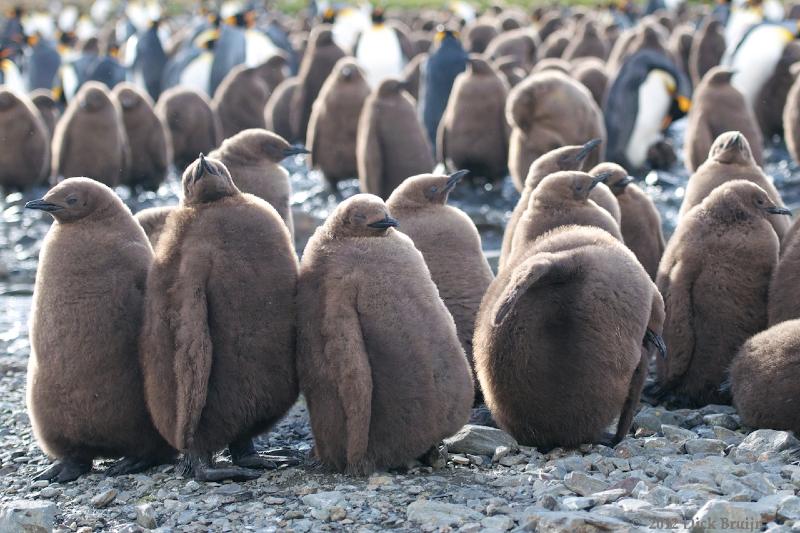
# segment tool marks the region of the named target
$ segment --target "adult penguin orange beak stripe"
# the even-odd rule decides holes
[[[690,110],[691,106],[691,100],[684,96],[678,96],[677,99],[678,107],[682,113],[686,113]]]

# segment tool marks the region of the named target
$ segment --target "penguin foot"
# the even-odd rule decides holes
[[[661,140],[652,145],[647,152],[647,161],[653,170],[668,170],[677,160],[674,148],[671,143],[665,140]]]
[[[159,464],[159,461],[151,457],[124,457],[108,467],[105,472],[107,476],[115,476],[139,473]]]
[[[434,469],[440,469],[446,467],[447,457],[447,448],[442,444],[438,444],[433,446],[421,456],[418,459],[423,465],[432,467]]]
[[[256,479],[261,476],[261,472],[256,470],[251,469],[238,466],[224,466],[218,467],[214,465],[209,457],[202,457],[195,455],[187,454],[180,463],[177,470],[179,474],[186,476],[191,475],[198,481],[215,482],[227,480],[238,481],[246,481]]]
[[[470,415],[469,424],[479,425],[484,426],[497,428],[497,425],[492,416],[491,412],[485,404],[481,404],[473,407]]]
[[[92,467],[92,463],[71,458],[66,458],[56,462],[48,468],[34,477],[33,481],[45,480],[54,482],[63,483],[74,481],[82,475],[91,471]]]
[[[295,466],[300,464],[300,460],[292,449],[282,448],[267,451],[263,453],[257,452],[251,438],[246,438],[234,442],[229,445],[229,450],[232,462],[238,466],[247,468],[276,469],[282,466]]]
[[[614,448],[620,442],[624,439],[624,436],[620,438],[616,435],[608,432],[604,432],[601,436],[594,444],[603,445],[610,448]]]

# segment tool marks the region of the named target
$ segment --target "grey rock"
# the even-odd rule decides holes
[[[525,531],[553,531],[564,532],[589,533],[600,531],[630,531],[630,525],[621,520],[580,511],[573,512],[535,511],[526,514],[524,522],[520,522]]]
[[[694,440],[687,440],[684,444],[687,453],[692,455],[701,453],[719,455],[723,453],[727,445],[722,441],[715,439],[698,438]]]
[[[507,433],[499,429],[483,426],[473,425],[467,424],[457,433],[444,441],[449,451],[457,453],[493,456],[498,447],[505,446],[511,451],[519,450],[518,442]]]
[[[590,497],[565,497],[560,504],[562,508],[567,511],[577,511],[591,508],[598,504],[597,499]]]
[[[777,512],[777,516],[784,520],[800,521],[800,498],[796,496],[789,496],[780,503]]]
[[[155,510],[151,504],[144,504],[136,506],[136,523],[147,529],[154,529],[157,527],[157,523]]]
[[[457,526],[462,525],[468,522],[476,521],[480,522],[484,518],[482,514],[471,509],[463,505],[427,500],[418,500],[408,505],[406,512],[407,519],[418,524],[436,526],[434,527]]]
[[[91,498],[91,504],[96,508],[102,508],[106,507],[112,503],[118,494],[117,490],[112,488],[101,493]]]
[[[501,515],[497,515],[484,518],[481,522],[481,526],[487,530],[506,531],[512,529],[514,526],[514,521],[509,516]]]
[[[588,496],[594,493],[605,491],[609,488],[609,483],[599,479],[590,476],[582,472],[574,471],[567,474],[564,478],[564,485],[572,491],[581,496]]]
[[[699,437],[693,431],[676,426],[667,424],[662,424],[661,431],[665,438],[674,443],[680,443],[690,439],[696,439]]]
[[[747,463],[770,460],[779,456],[784,451],[800,448],[800,441],[789,432],[766,429],[760,429],[751,433],[732,451],[731,456],[734,461],[738,463],[742,462]]]
[[[722,533],[751,532],[761,528],[761,513],[745,504],[714,499],[707,502],[692,518],[692,533]]]
[[[319,510],[327,510],[334,506],[339,505],[344,501],[344,496],[342,492],[336,491],[328,491],[326,492],[319,492],[303,496],[302,500],[304,504]]]
[[[53,530],[55,519],[58,509],[54,503],[48,501],[17,500],[2,504],[0,508],[0,533],[16,533],[20,532],[31,533],[47,533]]]
[[[703,417],[703,422],[710,426],[719,426],[731,430],[735,430],[739,428],[740,424],[732,415],[724,413],[719,413],[715,414],[708,414]]]
[[[613,502],[627,495],[629,493],[623,489],[609,489],[591,494],[591,497],[595,499],[599,504],[604,504],[608,503]]]

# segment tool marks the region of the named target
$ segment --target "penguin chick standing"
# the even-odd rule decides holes
[[[455,321],[458,335],[468,360],[472,363],[472,342],[475,319],[484,293],[493,279],[492,271],[482,251],[480,235],[472,220],[461,210],[446,204],[449,194],[468,171],[461,170],[449,176],[420,175],[408,178],[392,193],[387,202],[388,209],[401,223],[399,230],[410,237],[416,247],[422,254],[441,297]]]
[[[800,65],[792,66],[792,73],[796,76],[794,81],[787,96],[782,118],[783,122],[783,133],[786,144],[787,150],[797,164],[800,160]]]
[[[147,282],[144,322],[139,342],[147,403],[157,429],[175,448],[185,453],[183,468],[205,482],[226,479],[253,479],[261,474],[252,467],[274,467],[278,458],[257,455],[251,439],[270,428],[292,406],[298,394],[295,364],[295,299],[297,263],[288,231],[275,210],[266,202],[254,196],[240,193],[223,163],[200,156],[183,174],[184,202],[168,217]],[[213,465],[213,454],[227,446],[234,466],[219,469]]]
[[[517,265],[501,272],[489,288],[482,302],[476,325],[474,349],[478,379],[495,420],[522,444],[547,449],[556,446],[573,446],[605,440],[604,430],[619,416],[616,433],[611,440],[614,445],[627,435],[644,384],[652,344],[664,349],[659,335],[663,319],[663,302],[654,285],[632,253],[619,241],[600,228],[567,226],[546,234],[531,247]]]
[[[729,131],[739,131],[746,137],[750,145],[755,163],[760,166],[763,162],[762,151],[763,138],[755,116],[740,92],[729,83],[734,72],[724,67],[715,67],[709,71],[695,90],[693,106],[689,112],[684,144],[686,152],[685,160],[688,171],[693,172],[706,160],[712,145],[718,136]]]
[[[359,120],[357,140],[357,159],[361,192],[374,194],[382,198],[387,198],[396,187],[409,176],[430,172],[434,166],[432,151],[425,132],[417,117],[412,99],[405,93],[403,83],[392,78],[382,82],[376,90],[367,98]]]
[[[472,376],[453,321],[432,280],[424,260],[410,238],[396,231],[397,221],[390,216],[384,203],[376,196],[360,194],[345,200],[312,236],[304,252],[298,286],[299,333],[298,338],[298,372],[311,419],[317,458],[334,469],[362,476],[376,469],[401,465],[426,453],[443,439],[457,432],[468,420],[474,394]]]
[[[690,209],[701,202],[717,187],[729,181],[743,179],[753,182],[765,190],[776,205],[783,206],[780,194],[770,180],[756,164],[746,137],[739,132],[731,131],[724,133],[717,137],[710,149],[707,159],[688,180],[682,204],[679,213],[681,218],[688,213]],[[771,217],[771,222],[780,240],[788,229],[790,221],[781,217]]]
[[[799,217],[795,222],[792,229],[786,234],[785,241],[776,270],[771,281],[768,310],[769,316],[769,324],[773,326],[783,321],[800,318],[800,284],[798,278],[800,271],[800,232],[795,230],[800,226]]]
[[[308,153],[305,149],[291,146],[284,138],[262,129],[247,129],[224,141],[220,147],[208,156],[220,160],[230,172],[237,187],[241,192],[252,194],[270,203],[285,223],[291,235],[295,235],[291,207],[291,184],[288,171],[279,163],[288,157]]]
[[[48,132],[48,138],[51,142],[56,123],[60,115],[59,107],[56,103],[50,90],[39,89],[30,93],[31,101],[38,110],[43,120]],[[50,163],[48,156],[48,170]]]
[[[106,186],[86,178],[69,178],[51,189],[43,199],[28,202],[25,207],[48,212],[55,219],[42,246],[34,291],[31,327],[31,356],[28,364],[27,403],[34,434],[43,450],[58,461],[38,478],[61,482],[70,481],[91,470],[93,458],[125,456],[108,471],[113,474],[136,473],[171,457],[173,453],[151,422],[145,404],[142,375],[137,360],[136,340],[142,323],[145,284],[153,253],[144,233],[122,201]]]
[[[158,241],[168,216],[175,208],[175,206],[165,206],[161,207],[153,207],[144,209],[135,213],[135,217],[145,232],[154,250],[157,248]]]
[[[67,107],[61,119],[56,125],[52,145],[52,171],[55,179],[76,176],[87,176],[110,186],[115,186],[125,179],[130,155],[121,112],[104,85],[98,82],[86,82]]]
[[[467,71],[456,78],[439,127],[437,142],[437,158],[455,168],[466,168],[473,174],[493,181],[502,179],[506,175],[507,167],[509,127],[505,120],[504,110],[509,88],[500,76],[485,60],[477,56],[470,56]]]
[[[0,88],[0,131],[2,131],[3,148],[0,152],[0,187],[7,190],[22,189],[38,184],[45,180],[49,165],[50,147],[48,131],[37,109],[27,97],[18,95],[6,88]]]
[[[620,228],[625,244],[632,250],[651,278],[655,280],[659,263],[663,254],[665,244],[660,215],[652,199],[640,188],[636,185],[625,169],[615,163],[602,163],[590,171],[590,175],[610,174],[605,183],[615,196],[620,210]]]
[[[308,159],[309,167],[321,169],[332,190],[337,191],[337,183],[341,180],[356,177],[358,173],[356,154],[356,146],[359,117],[370,90],[361,70],[351,58],[342,58],[336,65],[332,73],[325,82],[313,107],[307,136],[311,154]]]
[[[112,93],[122,112],[122,118],[129,144],[131,157],[128,175],[125,184],[132,187],[139,186],[154,192],[166,178],[171,160],[171,148],[165,126],[154,112],[149,96],[130,83],[124,82],[115,87]]]
[[[293,131],[290,119],[290,110],[296,89],[299,85],[299,79],[296,77],[286,78],[273,92],[268,99],[263,112],[265,128],[293,142],[301,140],[297,133]]]
[[[181,171],[194,161],[198,153],[204,153],[213,150],[221,140],[221,127],[217,117],[211,107],[207,98],[202,94],[192,89],[181,87],[175,87],[163,92],[155,107],[155,111],[162,122],[169,128],[175,166]]]
[[[689,72],[694,87],[699,85],[702,79],[709,70],[719,64],[724,54],[726,46],[725,39],[723,32],[724,27],[721,22],[712,17],[707,17],[705,21],[700,28],[699,32],[692,42],[692,46],[689,59]]]
[[[728,394],[719,390],[732,358],[748,337],[765,329],[767,325],[767,297],[770,280],[778,260],[778,238],[768,220],[771,216],[789,214],[788,210],[777,206],[762,188],[749,181],[735,180],[718,187],[699,205],[690,210],[680,222],[666,249],[658,271],[657,284],[664,298],[666,309],[664,339],[669,349],[669,358],[657,360],[658,378],[661,395],[672,394],[677,401],[691,405],[729,402]]]

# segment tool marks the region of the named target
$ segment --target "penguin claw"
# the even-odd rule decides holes
[[[257,468],[271,470],[277,469],[283,466],[296,466],[300,464],[300,460],[292,455],[271,455],[267,453],[263,454],[255,453],[243,456],[237,458],[233,461],[235,465],[246,468],[253,469]]]
[[[73,481],[77,479],[82,475],[90,471],[92,467],[91,462],[85,463],[70,459],[63,459],[56,462],[45,470],[34,477],[32,481],[37,481],[41,480],[52,481],[59,483],[65,483]]]
[[[150,468],[159,462],[151,458],[124,457],[108,467],[105,472],[106,476],[115,476],[139,473]]]
[[[239,481],[245,481],[257,479],[261,476],[261,472],[253,469],[236,466],[228,467],[213,467],[205,465],[195,465],[193,470],[194,478],[200,481],[211,482],[217,482],[226,480]]]

